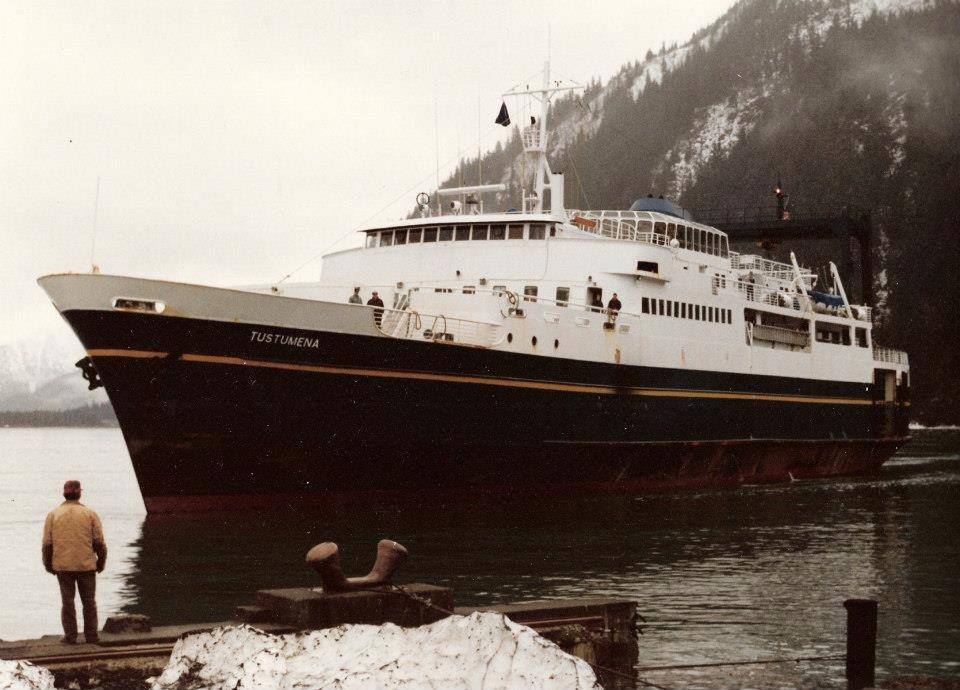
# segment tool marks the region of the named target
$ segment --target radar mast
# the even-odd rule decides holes
[[[551,96],[558,92],[582,89],[581,85],[561,86],[560,81],[550,82],[550,63],[548,59],[544,64],[543,75],[543,86],[539,89],[513,89],[503,94],[503,97],[514,96],[528,96],[540,102],[540,114],[539,121],[533,121],[520,131],[525,154],[532,161],[534,173],[534,192],[528,196],[526,191],[522,190],[523,211],[544,212],[544,192],[549,189],[551,196],[550,210],[555,215],[562,215],[564,211],[563,204],[563,178],[562,174],[552,172],[547,159],[547,118]]]

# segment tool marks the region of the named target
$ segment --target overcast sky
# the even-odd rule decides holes
[[[537,74],[546,56],[550,25],[554,75],[585,83],[596,76],[606,81],[622,65],[665,43],[681,42],[724,12],[732,0],[673,0],[669,2],[407,2],[48,2],[3,0],[0,8],[0,343],[56,324],[55,313],[34,281],[49,272],[89,270],[92,259],[105,272],[224,285],[273,282],[325,249],[398,197],[376,220],[399,217],[411,207],[417,190],[435,187],[437,140],[444,173],[459,155],[476,155],[478,134],[487,149],[508,132],[492,124],[504,90]],[[293,279],[316,280],[319,261],[298,272]],[[337,248],[358,242],[351,233]]]

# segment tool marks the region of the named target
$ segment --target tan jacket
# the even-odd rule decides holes
[[[96,512],[76,500],[66,500],[47,515],[43,533],[43,545],[44,565],[55,572],[84,572],[98,570],[98,561],[105,563],[106,547],[100,519]]]

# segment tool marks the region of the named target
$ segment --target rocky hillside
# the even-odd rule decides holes
[[[552,169],[565,171],[567,207],[626,208],[639,196],[662,193],[693,209],[736,210],[768,204],[772,185],[781,176],[796,210],[825,205],[851,205],[871,210],[876,233],[874,282],[880,341],[910,351],[914,377],[915,418],[928,424],[960,421],[960,352],[957,323],[960,280],[960,3],[937,0],[742,0],[712,25],[694,35],[686,44],[653,51],[637,46],[644,58],[629,64],[605,84],[591,83],[583,94],[556,101],[551,116],[550,152]],[[510,205],[518,205],[520,181],[526,172],[517,132],[511,141],[483,157],[484,181],[499,179],[510,184]],[[814,267],[837,255],[837,247],[811,241],[772,249],[774,259],[793,249]],[[465,161],[446,184],[473,179],[477,159]]]

